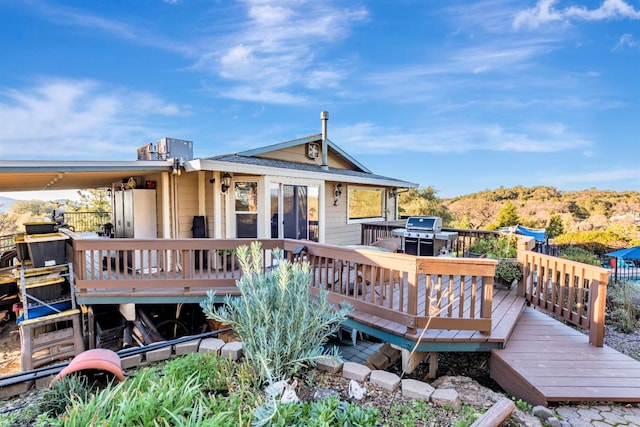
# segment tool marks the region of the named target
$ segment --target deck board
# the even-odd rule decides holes
[[[532,308],[526,308],[516,326],[505,348],[492,350],[491,365],[491,375],[505,391],[532,404],[546,405],[552,402],[580,402],[587,401],[608,402],[640,402],[640,362],[629,357],[609,347],[595,347],[589,344],[588,336]]]

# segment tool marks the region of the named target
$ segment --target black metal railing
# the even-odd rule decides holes
[[[111,212],[80,211],[78,212],[64,212],[64,223],[73,229],[76,233],[89,232],[98,232],[102,231],[102,226],[106,223],[111,223]]]
[[[0,236],[0,253],[2,253],[6,251],[11,250],[15,248],[15,243],[14,239],[16,235],[17,234],[11,234],[7,235],[4,235]]]

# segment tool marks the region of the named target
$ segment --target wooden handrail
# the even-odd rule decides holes
[[[524,250],[519,250],[517,258],[518,262],[523,266],[524,277],[518,284],[518,292],[526,298],[532,305],[557,316],[574,325],[589,330],[590,344],[599,347],[603,346],[604,336],[604,322],[607,286],[610,272],[606,269],[600,267]]]
[[[491,313],[493,278],[496,261],[487,259],[423,257],[357,248],[352,248],[288,239],[260,239],[264,253],[265,269],[271,266],[271,250],[278,248],[284,249],[289,255],[302,244],[308,248],[299,258],[310,262],[312,292],[328,291],[328,299],[334,303],[347,301],[359,312],[369,314],[406,326],[408,332],[413,333],[422,328],[472,330],[489,333],[491,329]],[[114,292],[125,295],[159,289],[176,293],[185,293],[195,288],[219,289],[226,292],[235,287],[235,282],[242,275],[235,265],[235,253],[228,254],[239,246],[251,243],[255,239],[87,239],[77,238],[72,240],[76,294],[86,295]]]

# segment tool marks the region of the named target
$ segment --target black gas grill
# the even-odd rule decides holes
[[[399,229],[398,231],[403,241],[404,252],[408,254],[420,256],[436,256],[440,254],[444,251],[450,251],[453,245],[453,241],[457,239],[459,233],[442,231],[442,218],[438,217],[422,217],[417,216],[407,218],[405,229]]]

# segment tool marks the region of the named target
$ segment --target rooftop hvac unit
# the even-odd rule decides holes
[[[137,149],[137,160],[159,160],[158,152],[152,143],[149,143]]]
[[[159,158],[163,160],[171,158],[179,159],[182,161],[186,161],[193,160],[193,142],[189,141],[171,138],[163,138],[157,141],[157,150]]]

